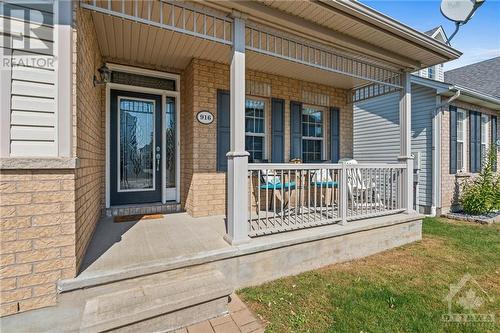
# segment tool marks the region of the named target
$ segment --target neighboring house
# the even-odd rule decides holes
[[[497,123],[500,107],[500,57],[443,73],[444,79],[432,79],[425,70],[417,72],[420,76],[412,75],[412,152],[415,156],[416,167],[415,184],[415,205],[417,210],[423,213],[440,214],[452,210],[459,209],[458,200],[460,193],[460,184],[471,175],[478,173],[486,150],[494,144],[499,136]],[[365,162],[377,162],[381,160],[397,159],[400,141],[397,134],[399,130],[399,110],[397,94],[390,94],[354,104],[354,159]],[[444,33],[440,27],[427,33],[443,42]]]
[[[444,81],[444,75],[443,64],[436,64],[438,65],[431,66],[427,68],[422,69],[412,74],[417,75],[421,77],[427,78],[439,81]],[[443,43],[446,43],[448,38],[442,26],[439,26],[424,33]]]
[[[101,331],[128,325],[140,332],[144,321],[161,331],[225,312],[228,293],[237,288],[345,260],[357,258],[420,239],[422,216],[413,212],[411,119],[410,73],[458,58],[461,53],[359,3],[347,1],[285,2],[201,1],[197,2],[143,1],[49,1],[44,4],[2,2],[3,32],[2,62],[24,63],[0,70],[1,116],[1,309],[3,330],[49,331],[61,326],[64,330]],[[398,92],[400,124],[382,129],[403,143],[373,164],[339,164],[339,160],[358,158],[353,143],[353,101],[368,100],[389,92]],[[119,222],[134,215],[179,212],[158,220]],[[384,136],[375,136],[371,141],[375,146],[384,142]],[[289,164],[299,158],[305,163]]]

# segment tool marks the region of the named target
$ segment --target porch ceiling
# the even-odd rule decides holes
[[[247,53],[246,60],[247,68],[259,71],[283,76],[305,81],[319,83],[345,89],[351,89],[362,84],[367,82],[367,81],[355,78],[350,76],[334,73],[316,68],[306,65],[285,60],[271,56],[261,54],[249,51]]]
[[[192,58],[208,59],[219,63],[228,63],[231,51],[230,46],[205,39],[131,21],[97,12],[92,12],[92,14],[100,50],[103,57],[110,61],[116,61],[134,64],[151,66],[156,68],[183,69],[188,65]]]
[[[181,33],[135,22],[97,12],[92,12],[93,18],[100,50],[102,55],[107,61],[141,65],[162,69],[179,70],[185,69],[193,57],[221,63],[229,64],[231,49],[228,45]],[[246,58],[247,68],[267,73],[334,86],[339,88],[348,89],[367,83],[367,81],[344,75],[330,72],[302,64],[255,52],[248,51]]]

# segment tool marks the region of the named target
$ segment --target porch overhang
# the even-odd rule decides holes
[[[224,9],[208,7],[197,2],[173,2],[160,0],[144,2],[138,1],[87,1],[80,1],[82,7],[92,11],[95,26],[102,55],[107,60],[149,65],[157,68],[184,69],[192,58],[200,58],[228,64],[231,57],[233,9],[229,8]],[[393,90],[401,89],[401,75],[404,68],[373,58],[366,54],[356,52],[319,40],[315,37],[297,33],[285,27],[276,28],[259,22],[260,18],[239,13],[246,18],[245,39],[247,68],[334,86],[345,89],[349,89],[370,84],[382,85]],[[129,45],[138,45],[131,49]]]
[[[306,1],[280,1],[258,0],[256,1],[208,1],[211,5],[221,8],[237,10],[250,16],[263,24],[286,29],[303,36],[332,46],[336,48],[354,52],[406,71],[412,71],[438,64],[458,58],[463,53],[405,25],[356,1],[341,0],[337,1],[328,0]]]

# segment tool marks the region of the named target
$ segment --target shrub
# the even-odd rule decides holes
[[[496,162],[496,146],[492,146],[489,150],[485,159],[482,170],[477,177],[464,183],[460,202],[465,213],[473,215],[480,215],[489,213],[493,211],[500,210],[500,176],[493,171],[493,167]]]

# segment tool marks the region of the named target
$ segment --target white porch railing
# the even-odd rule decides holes
[[[344,224],[348,221],[364,218],[394,214],[405,210],[402,204],[403,174],[406,170],[406,164],[393,164],[249,164],[248,170],[249,198],[248,231],[250,237],[335,223]]]

